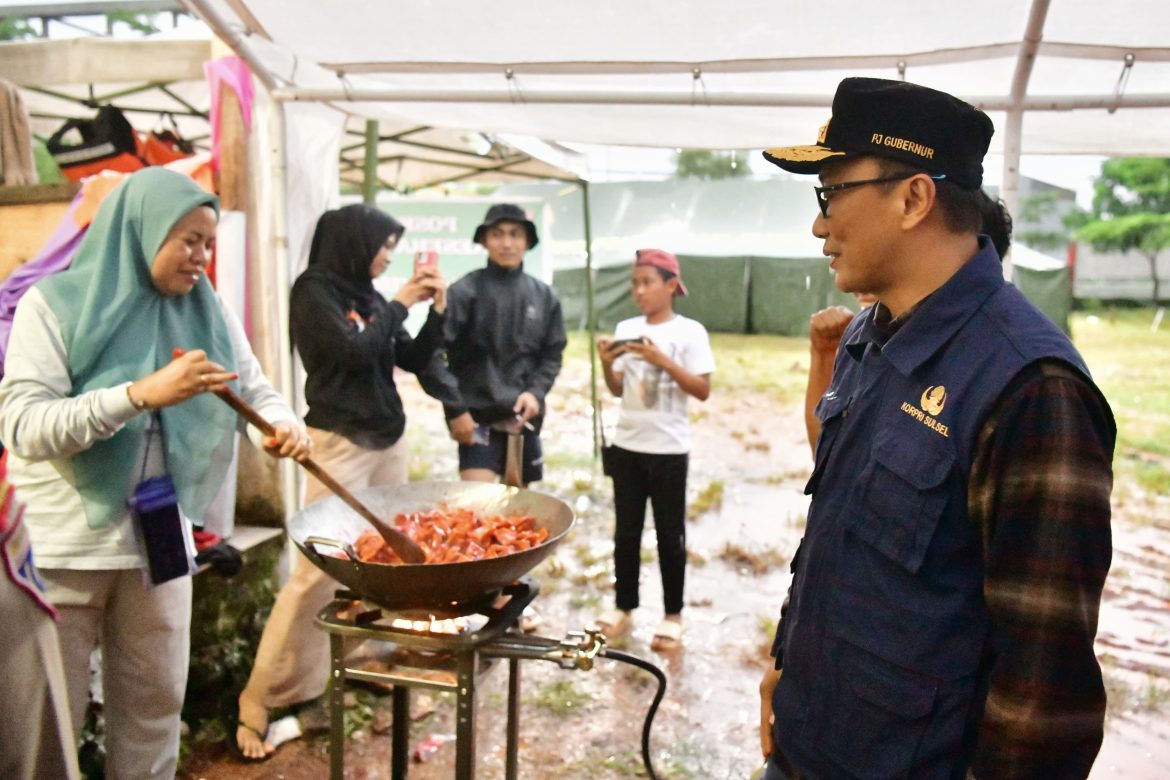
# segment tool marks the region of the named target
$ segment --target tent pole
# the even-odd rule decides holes
[[[1018,216],[1021,142],[1024,106],[1028,85],[1042,37],[1050,0],[1034,0],[1030,10],[1027,26],[1020,49],[1013,78],[1010,97],[1010,105],[1007,111],[1006,118],[1001,196],[1010,216]],[[1003,259],[1003,274],[1009,282],[1012,278],[1012,264],[1010,255]]]
[[[374,205],[378,187],[377,169],[378,165],[378,146],[379,138],[378,121],[371,119],[367,119],[365,125],[365,152],[363,170],[363,182],[362,186],[363,202],[368,205]]]
[[[591,224],[589,193],[589,182],[581,178],[578,183],[582,193],[584,234],[586,258],[586,282],[587,332],[590,362],[590,382],[593,437],[593,455],[595,462],[600,453],[599,436],[601,425],[599,400],[597,387],[596,352],[596,333],[597,327],[594,297]]]
[[[269,92],[275,104],[282,105],[285,98],[277,94],[276,78],[262,63],[246,42],[246,35],[241,33],[213,8],[208,0],[185,0],[186,5],[208,24],[214,34],[222,40],[244,60],[252,74],[262,83]],[[246,30],[250,34],[256,31]]]
[[[273,92],[281,100],[317,102],[474,103],[510,104],[516,102],[516,94],[506,89],[424,88],[400,87],[390,88],[304,88],[282,87]],[[544,90],[525,90],[523,98],[525,105],[659,105],[694,106],[694,99],[689,91]],[[1123,108],[1163,108],[1170,104],[1170,92],[1134,94],[1028,95],[1020,103],[1026,111],[1113,110]],[[830,108],[832,95],[759,92],[708,92],[702,100],[709,106]],[[1011,110],[1012,100],[1001,95],[960,95],[964,100],[986,111]]]
[[[282,396],[291,402],[296,396],[293,379],[289,325],[289,293],[291,289],[291,275],[289,245],[287,188],[288,184],[287,155],[288,140],[284,101],[274,100],[273,129],[269,151],[272,165],[273,219],[272,253],[275,271],[276,336],[277,345],[275,385]],[[287,520],[299,507],[298,474],[294,464],[288,458],[282,458],[280,471],[283,503]]]

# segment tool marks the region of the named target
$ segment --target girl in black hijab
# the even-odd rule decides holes
[[[307,269],[297,278],[290,296],[290,332],[305,369],[306,422],[314,447],[314,458],[343,485],[354,491],[367,487],[400,485],[407,481],[408,448],[403,437],[406,419],[394,381],[395,366],[419,374],[425,390],[441,400],[442,388],[429,380],[428,366],[440,356],[447,283],[435,266],[416,271],[389,302],[374,289],[373,280],[387,270],[391,254],[406,228],[383,211],[364,205],[352,205],[326,212],[317,222]],[[234,744],[244,760],[264,760],[283,738],[268,731],[268,711],[317,698],[324,692],[329,668],[328,636],[312,626],[314,617],[332,598],[339,585],[299,554],[291,578],[279,593],[263,633],[249,682],[239,697],[239,722]],[[428,298],[432,300],[428,319],[415,338],[402,326],[411,306]],[[309,474],[306,484],[305,505],[330,495],[329,490]]]

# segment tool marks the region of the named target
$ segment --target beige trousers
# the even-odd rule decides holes
[[[45,778],[76,780],[80,776],[77,761],[76,739],[71,725],[56,624],[50,615],[0,570],[0,656],[4,670],[0,677],[0,700],[5,714],[0,719],[0,777],[12,780],[38,780]]]
[[[186,685],[189,660],[192,580],[186,576],[151,588],[142,570],[86,570],[42,569],[48,597],[61,613],[60,641],[74,735],[80,737],[89,698],[91,651],[100,643],[101,648],[107,779],[112,780],[170,779],[175,776],[179,752],[181,709]]]
[[[288,706],[316,698],[324,694],[330,667],[328,634],[314,626],[314,618],[333,598],[340,585],[319,569],[298,551],[293,572],[278,594],[270,616],[263,630],[254,665],[242,698],[261,703],[267,709]],[[409,449],[404,437],[386,450],[369,450],[359,447],[339,434],[308,428],[313,444],[313,458],[342,485],[352,491],[375,486],[395,486],[405,484],[408,477]],[[333,494],[310,474],[306,482],[305,506]]]

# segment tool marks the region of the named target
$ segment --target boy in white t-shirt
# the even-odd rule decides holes
[[[689,396],[706,401],[715,364],[706,330],[700,323],[673,312],[673,296],[687,295],[675,256],[660,249],[638,249],[631,276],[633,298],[644,315],[619,322],[613,338],[598,341],[607,388],[622,399],[610,467],[614,488],[616,522],[615,543],[616,606],[597,620],[610,638],[627,632],[632,622],[631,611],[639,606],[638,588],[641,544],[647,498],[652,505],[663,587],[665,617],[656,630],[651,647],[657,650],[670,650],[681,645],[683,594],[686,562],[685,533],[686,483],[691,438],[687,410]]]

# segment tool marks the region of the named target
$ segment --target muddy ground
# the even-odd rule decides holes
[[[652,757],[658,778],[744,779],[760,764],[757,687],[781,601],[788,585],[788,562],[802,534],[807,502],[802,492],[811,461],[798,403],[764,390],[717,393],[696,408],[689,494],[696,517],[688,524],[689,563],[684,648],[667,656],[650,650],[650,638],[663,611],[650,522],[643,545],[642,603],[631,638],[616,645],[662,667],[670,684],[653,726]],[[1115,490],[1115,554],[1101,616],[1098,650],[1107,673],[1111,701],[1105,743],[1091,777],[1164,778],[1170,774],[1170,497]],[[639,752],[642,720],[654,694],[653,678],[643,672],[602,659],[591,672],[565,671],[550,663],[524,662],[519,756],[521,778],[605,779],[644,776]],[[534,571],[543,589],[537,602],[545,621],[537,633],[556,638],[585,625],[612,602],[612,504],[610,488],[591,463],[587,364],[568,365],[552,397],[545,435],[547,480],[533,487],[568,500],[577,510],[577,524],[553,557]],[[319,733],[284,745],[268,762],[238,765],[214,742],[194,742],[182,779],[298,780],[328,776],[328,741]],[[390,777],[389,698],[362,690],[347,715],[346,778]],[[446,438],[437,405],[404,380],[406,408],[416,410],[410,422],[415,478],[451,478],[455,473],[454,446]],[[431,737],[444,744],[425,761],[411,764],[410,778],[429,780],[453,777],[453,698],[425,692],[413,695],[412,747]],[[478,736],[478,779],[502,779],[506,667],[499,665],[481,678]]]

